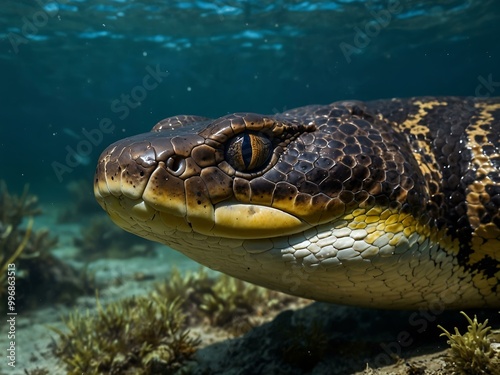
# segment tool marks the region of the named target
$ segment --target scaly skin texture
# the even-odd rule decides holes
[[[176,116],[161,121],[150,132],[121,140],[108,147],[100,157],[95,176],[95,196],[117,225],[140,236],[166,244],[209,267],[256,284],[311,299],[378,308],[439,308],[500,307],[500,98],[418,97],[367,102],[349,101],[303,107],[272,116],[243,113],[229,115],[215,120],[194,116]]]

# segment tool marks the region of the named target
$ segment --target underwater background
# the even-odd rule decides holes
[[[376,0],[368,1],[346,0],[329,1],[313,0],[273,1],[233,0],[202,1],[188,0],[3,0],[0,15],[0,161],[0,243],[8,248],[0,258],[0,265],[31,232],[28,216],[36,216],[23,263],[28,271],[18,273],[21,299],[36,296],[23,304],[27,320],[17,328],[21,336],[16,373],[1,360],[0,373],[23,374],[24,366],[48,366],[51,374],[66,373],[63,365],[57,364],[43,339],[47,322],[56,326],[71,309],[95,308],[95,288],[102,290],[101,298],[110,300],[125,293],[140,290],[141,286],[126,286],[129,278],[136,282],[158,278],[176,265],[181,269],[199,269],[181,255],[132,236],[126,238],[121,230],[111,225],[93,199],[92,182],[98,156],[109,144],[122,138],[149,131],[160,119],[184,113],[216,118],[235,112],[277,113],[300,106],[352,99],[363,100],[426,95],[500,96],[500,2],[493,0]],[[256,359],[247,359],[247,371],[232,373],[253,374]],[[133,263],[111,260],[125,250]],[[348,366],[318,373],[353,373]],[[6,326],[0,326],[0,344],[4,347]],[[30,197],[23,201],[18,199],[28,184]],[[360,372],[371,357],[367,355],[356,367]],[[373,317],[366,310],[357,321]],[[76,298],[85,295],[87,299],[76,304]],[[7,232],[7,219],[15,222]],[[37,308],[41,314],[27,318]],[[267,334],[255,334],[254,342]],[[11,245],[1,241],[12,236]],[[390,326],[393,318],[389,317],[385,325]]]
[[[114,0],[7,0],[2,2],[0,21],[0,69],[2,73],[0,135],[1,174],[12,189],[19,190],[28,182],[33,191],[50,199],[65,199],[66,185],[73,180],[92,177],[97,157],[104,148],[115,140],[146,131],[163,118],[181,113],[215,117],[240,111],[270,114],[299,106],[351,99],[362,100],[423,95],[498,95],[499,85],[484,83],[500,81],[500,4],[493,0],[459,0],[429,1],[391,0],[363,1],[348,0],[330,1],[212,1],[168,0],[138,1]],[[97,129],[104,118],[112,121],[114,131],[95,138],[89,148],[83,133]],[[163,72],[144,89],[143,80],[151,70]]]

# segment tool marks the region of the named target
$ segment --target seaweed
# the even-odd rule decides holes
[[[439,336],[445,336],[448,338],[447,342],[450,346],[450,354],[447,358],[447,366],[453,371],[458,374],[469,375],[478,375],[483,374],[500,375],[500,353],[493,351],[491,336],[491,328],[488,324],[488,319],[483,323],[479,323],[476,316],[472,320],[465,312],[461,311],[461,313],[467,320],[469,324],[467,331],[462,335],[455,326],[455,334],[451,333],[441,326],[437,326],[444,332]]]
[[[38,199],[36,196],[29,194],[29,185],[25,185],[23,192],[20,196],[10,194],[7,188],[6,182],[4,180],[0,180],[0,222],[5,226],[11,226],[11,231],[19,227],[19,226],[25,217],[35,216],[41,214],[42,211],[38,205]]]
[[[66,330],[52,329],[60,337],[53,343],[53,352],[66,366],[70,374],[139,374],[190,373],[188,364],[201,342],[200,338],[191,335],[187,327],[196,327],[199,332],[211,334],[217,332],[241,334],[253,326],[253,318],[271,319],[273,311],[278,311],[286,304],[300,299],[252,285],[223,275],[214,278],[204,269],[197,272],[182,272],[174,268],[166,282],[156,284],[153,290],[146,295],[128,298],[110,303],[104,308],[97,297],[96,313],[75,311],[65,320]],[[313,328],[313,338],[320,337],[319,332]]]
[[[58,241],[57,237],[51,235],[47,229],[33,230],[34,217],[40,215],[42,211],[38,204],[38,198],[34,195],[29,194],[29,188],[27,184],[20,196],[8,192],[6,181],[0,180],[0,297],[4,297],[7,291],[7,281],[12,288],[15,281],[15,308],[32,307],[40,303],[61,302],[71,302],[78,295],[86,291],[81,282],[79,272],[57,258],[50,252],[56,245]],[[7,269],[12,279],[7,280]],[[23,221],[27,221],[26,227],[22,227]]]
[[[112,223],[109,217],[103,215],[92,218],[89,225],[84,227],[81,232],[81,236],[74,239],[74,244],[79,250],[78,258],[90,261],[105,257],[110,258],[129,258],[135,256],[150,256],[154,254],[154,243],[143,239],[127,232]]]
[[[178,295],[185,300],[184,309],[194,321],[207,320],[213,326],[222,328],[235,336],[241,335],[256,325],[261,318],[273,311],[278,311],[292,301],[300,299],[261,287],[221,274],[217,277],[211,277],[203,268],[197,272],[186,272],[183,276],[178,269],[173,269],[167,282],[158,284],[156,288],[156,294],[162,298],[172,298]]]
[[[6,292],[7,274],[7,269],[13,266],[18,259],[25,250],[32,233],[33,216],[40,214],[41,210],[38,206],[38,200],[36,196],[28,194],[29,187],[26,185],[23,192],[20,196],[10,194],[5,181],[0,180],[0,280],[0,297],[3,297]],[[21,229],[20,226],[25,218],[29,218],[26,229]]]
[[[268,289],[256,286],[231,277],[227,275],[223,274],[215,281],[210,291],[202,296],[200,308],[210,319],[212,324],[223,327],[233,323],[236,318],[253,314],[262,315],[264,310],[271,309],[274,304],[279,305],[278,294]]]
[[[18,244],[14,251],[8,251],[6,244],[0,244],[0,249],[2,250],[0,254],[0,279],[1,283],[0,290],[0,294],[5,292],[4,288],[6,283],[6,273],[8,269],[16,268],[14,263],[19,257],[24,250],[29,239],[31,234],[33,222],[33,218],[30,218],[27,227],[23,236],[21,240]],[[12,226],[8,226],[9,229],[4,232],[0,234],[0,238],[3,240],[8,238],[12,232]]]
[[[193,338],[185,327],[185,317],[181,311],[182,300],[178,298],[171,300],[164,300],[154,295],[134,297],[111,303],[103,309],[97,297],[97,314],[91,315],[88,309],[84,315],[76,311],[70,315],[66,323],[67,332],[52,328],[59,336],[59,341],[53,345],[54,354],[64,362],[69,370],[68,374],[138,374],[158,374],[171,373],[179,369],[193,356],[200,342],[198,338]]]

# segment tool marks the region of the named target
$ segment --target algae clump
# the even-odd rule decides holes
[[[213,278],[205,270],[181,273],[178,269],[174,269],[166,282],[158,283],[152,292],[144,296],[129,298],[110,303],[104,309],[98,300],[96,313],[74,311],[65,322],[66,327],[64,331],[52,328],[59,335],[59,339],[54,346],[54,352],[67,367],[70,375],[83,373],[87,375],[96,374],[161,374],[182,373],[189,369],[186,362],[191,359],[201,343],[200,339],[191,335],[187,327],[191,327],[199,332],[212,334],[216,331],[222,331],[234,335],[240,335],[292,302],[300,301],[296,298],[249,284],[223,275]]]
[[[178,269],[173,269],[167,283],[156,285],[156,294],[165,299],[171,299],[178,296],[184,299],[183,308],[190,316],[194,322],[206,319],[213,326],[222,328],[235,336],[245,333],[271,312],[277,312],[291,303],[301,299],[261,287],[221,274],[214,278],[209,276],[204,268],[196,272],[186,272],[183,276]]]
[[[51,253],[58,241],[57,237],[51,235],[48,229],[34,230],[34,217],[42,213],[37,196],[30,194],[27,184],[21,195],[11,194],[8,189],[5,181],[0,180],[0,298],[5,301],[8,288],[14,288],[11,284],[15,282],[15,304],[10,305],[9,308],[17,310],[37,307],[42,304],[58,303],[71,303],[77,296],[88,292],[88,288],[83,282],[80,272]],[[21,224],[27,220],[26,228]],[[0,312],[7,306],[2,304]]]
[[[456,327],[454,335],[441,326],[437,326],[444,331],[440,336],[447,336],[451,351],[447,360],[448,366],[454,373],[466,375],[478,375],[483,374],[500,375],[500,359],[499,354],[494,351],[492,345],[492,341],[490,336],[491,328],[488,324],[488,319],[483,323],[479,323],[476,316],[472,320],[463,310],[461,313],[467,320],[469,324],[467,331],[462,335]]]
[[[104,308],[97,301],[97,314],[91,315],[88,310],[83,314],[76,311],[70,315],[66,323],[69,333],[52,328],[59,336],[59,340],[54,347],[54,352],[66,365],[70,374],[134,374],[139,375],[172,373],[181,368],[184,362],[191,358],[199,344],[199,340],[190,336],[189,332],[185,327],[180,300],[164,301],[153,295],[134,297],[111,303]]]

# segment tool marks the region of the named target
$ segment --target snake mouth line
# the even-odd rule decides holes
[[[163,230],[158,229],[162,234],[171,231],[192,232],[214,237],[245,239],[269,238],[298,233],[311,228],[311,225],[293,215],[278,208],[255,204],[242,203],[234,199],[228,199],[214,204],[200,177],[196,176],[183,180],[167,172],[163,161],[149,166],[149,173],[141,173],[140,169],[133,176],[125,177],[122,170],[112,174],[117,167],[105,162],[100,165],[100,171],[97,175],[94,188],[97,200],[116,224],[132,232],[137,225],[146,229],[156,225],[151,224],[159,219],[158,227],[164,226]]]
[[[121,197],[108,197],[102,202],[113,221],[122,226],[124,221],[129,223],[131,216],[137,225],[149,227],[155,222],[159,220],[163,226],[163,232],[167,236],[169,231],[193,232],[213,237],[220,237],[238,239],[252,239],[269,238],[298,233],[311,228],[309,224],[284,211],[271,207],[240,203],[232,200],[219,203],[209,208],[205,207],[200,210],[189,210],[183,215],[181,209],[176,210],[169,208],[155,208],[143,199],[130,199],[122,195]]]

